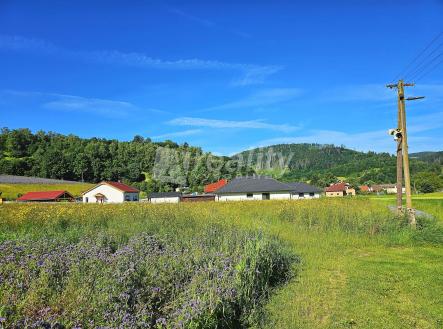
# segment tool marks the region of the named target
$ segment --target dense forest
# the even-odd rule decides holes
[[[438,164],[443,165],[443,151],[438,151],[440,152],[425,152],[411,153],[411,158],[419,159],[419,160],[430,163],[434,163]]]
[[[140,136],[135,136],[132,141],[123,141],[94,138],[86,139],[75,136],[41,131],[34,134],[28,129],[14,129],[2,128],[0,135],[0,173],[7,174],[92,182],[98,182],[104,180],[120,180],[136,186],[144,191],[170,191],[177,187],[186,187],[193,191],[202,191],[203,185],[224,178],[230,179],[239,175],[258,173],[271,175],[284,181],[304,181],[322,187],[343,179],[355,186],[366,184],[394,183],[396,178],[396,158],[388,153],[360,152],[348,149],[342,146],[311,144],[283,144],[242,152],[230,158],[216,156],[201,149],[184,143],[180,145],[171,141],[155,142]],[[441,155],[427,152],[416,154],[411,158],[411,170],[414,186],[419,190],[429,192],[443,187]]]
[[[103,180],[124,181],[136,186],[145,191],[170,191],[177,187],[188,187],[192,190],[202,190],[203,185],[217,180],[221,178],[231,178],[241,174],[253,174],[252,170],[238,166],[238,162],[227,157],[220,157],[204,152],[200,148],[190,146],[186,143],[179,145],[171,141],[160,142],[156,143],[137,135],[131,142],[95,138],[85,139],[72,135],[65,135],[49,132],[40,131],[34,134],[28,129],[19,129],[11,130],[3,128],[0,135],[0,173],[91,182],[98,182]]]

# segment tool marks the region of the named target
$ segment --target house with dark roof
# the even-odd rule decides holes
[[[182,194],[179,192],[153,192],[148,195],[147,201],[153,203],[176,203],[180,202],[180,201]],[[145,201],[145,198],[144,200],[141,201]]]
[[[28,192],[17,199],[18,202],[74,202],[75,200],[74,196],[68,192],[64,190],[57,190],[53,191],[46,191]]]
[[[321,190],[308,184],[302,183],[283,183],[269,177],[261,176],[253,176],[251,177],[238,177],[232,180],[227,184],[215,191],[216,197],[215,201],[229,201],[264,200],[280,200],[303,199],[319,198],[320,196]]]
[[[82,197],[84,203],[115,203],[130,202],[139,201],[139,190],[135,188],[120,182],[103,181],[87,191],[83,192]]]

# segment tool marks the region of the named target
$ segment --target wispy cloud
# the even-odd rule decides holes
[[[151,137],[154,139],[164,139],[168,138],[185,137],[195,135],[200,133],[203,131],[200,129],[191,129],[187,130],[168,133],[163,134]]]
[[[132,104],[127,102],[108,100],[106,99],[90,98],[68,95],[59,95],[57,100],[47,102],[42,104],[42,107],[47,109],[74,112],[80,112],[95,113],[112,117],[119,117],[127,115],[130,112],[135,110],[137,108]]]
[[[196,58],[171,60],[160,59],[151,57],[143,53],[133,52],[123,52],[115,50],[85,51],[65,49],[44,40],[31,38],[26,38],[19,36],[0,35],[0,49],[14,51],[31,52],[43,55],[55,55],[64,57],[105,64],[128,66],[149,69],[193,70],[228,70],[240,72],[242,75],[234,84],[241,86],[264,83],[267,78],[281,70],[282,66],[268,65],[260,65],[237,63],[232,63],[214,60],[205,60]]]
[[[387,129],[380,130],[357,132],[350,133],[350,132],[330,130],[309,130],[306,134],[292,137],[286,136],[263,140],[257,143],[256,147],[260,147],[278,144],[297,143],[313,143],[343,145],[359,150],[366,151],[382,151],[392,153],[395,149],[395,144],[391,136],[387,134]],[[429,135],[433,130],[443,128],[443,112],[440,112],[431,114],[411,117],[410,123],[408,123],[408,142],[410,147],[410,151],[429,150],[441,150],[443,147],[443,143],[437,140]],[[422,134],[428,132],[427,136]]]
[[[284,132],[290,132],[299,129],[299,127],[282,124],[273,124],[267,123],[262,120],[239,121],[225,120],[219,120],[199,118],[187,117],[180,117],[167,122],[167,124],[171,125],[180,126],[191,126],[213,128],[235,128],[258,129],[266,129],[279,131]]]
[[[221,26],[214,21],[192,15],[182,10],[175,7],[167,6],[166,5],[166,9],[170,12],[186,19],[190,21],[198,24],[204,27],[227,32],[240,37],[245,38],[251,38],[251,34],[247,33],[233,29]]]
[[[248,96],[244,98],[239,100],[208,108],[200,111],[200,112],[204,112],[220,110],[233,109],[243,108],[260,107],[260,108],[271,105],[275,104],[282,103],[292,100],[303,94],[303,90],[298,88],[273,88],[271,89],[265,89]]]
[[[55,93],[50,93],[30,91],[2,90],[0,94],[6,97],[18,97],[33,100],[39,107],[56,111],[79,112],[89,113],[93,115],[96,114],[103,116],[115,118],[116,117],[123,117],[135,112],[140,113],[154,113],[163,114],[168,112],[156,109],[148,108],[144,109],[137,106],[130,102],[97,98],[90,98],[79,96]]]
[[[408,127],[407,128],[408,132],[413,133],[419,133],[429,131],[436,129],[443,128],[443,112],[430,113],[432,114],[407,117],[407,123]],[[441,145],[443,149],[443,142],[442,140]]]

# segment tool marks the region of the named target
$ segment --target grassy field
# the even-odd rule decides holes
[[[443,221],[443,192],[434,192],[436,193],[420,194],[416,194],[412,195],[413,207],[420,210],[425,212]],[[396,195],[389,195],[377,196],[373,196],[367,196],[367,198],[383,202],[383,204],[388,205],[396,205]],[[403,202],[405,202],[405,198],[403,196]]]
[[[2,193],[1,197],[10,200],[15,200],[19,194],[24,194],[28,192],[35,191],[63,190],[65,190],[69,192],[75,196],[79,196],[84,191],[94,186],[94,184],[82,183],[76,184],[0,184],[0,191]]]
[[[254,312],[240,311],[231,305],[238,305],[239,300],[233,300],[208,288],[215,279],[210,276],[198,276],[198,285],[207,289],[200,293],[193,284],[185,295],[167,299],[169,309],[200,298],[220,301],[204,309],[214,311],[213,305],[221,305],[232,318],[242,318],[238,324],[272,328],[443,328],[443,231],[441,221],[419,220],[419,230],[411,231],[405,224],[405,219],[395,218],[382,201],[356,198],[352,199],[325,199],[306,201],[266,201],[262,202],[159,205],[28,205],[7,204],[0,207],[0,243],[5,244],[22,241],[59,241],[76,245],[88,236],[101,237],[119,250],[139,239],[140,234],[151,236],[173,246],[172,251],[177,252],[182,243],[188,246],[189,255],[197,255],[203,247],[209,258],[221,252],[236,260],[237,264],[246,264],[243,260],[252,260],[251,255],[261,254],[253,264],[262,263],[265,270],[273,258],[283,270],[292,258],[292,278],[283,285],[270,285],[271,270],[262,275],[260,269],[253,277],[251,272],[236,283],[247,290],[264,291],[264,298],[253,298],[254,294],[242,294],[242,303]],[[84,296],[80,293],[75,294],[77,303],[67,297],[66,290],[54,290],[45,301],[34,302],[33,314],[40,314],[50,302],[60,304],[73,303],[78,308]],[[183,327],[200,328],[232,327],[233,323],[220,321],[220,314],[213,318],[204,312],[206,322],[182,322]],[[167,276],[169,272],[180,273],[184,268],[167,258],[154,259],[154,264],[170,264],[169,271],[160,272],[157,276]],[[40,276],[35,282],[33,299],[25,293],[17,304],[23,306],[35,299],[39,287],[49,287]],[[262,239],[263,252],[254,252],[256,245],[245,248],[244,239]],[[76,308],[68,305],[50,316],[72,317]],[[5,293],[1,296],[0,317],[5,317]],[[176,319],[166,312],[165,323],[173,324]],[[68,280],[76,288],[75,282],[86,283],[74,276]],[[439,203],[422,200],[431,210]],[[145,283],[150,286],[156,280],[153,275]],[[264,277],[256,287],[251,282]],[[165,327],[161,319],[155,326]],[[187,256],[186,261],[201,258]],[[188,275],[194,277],[193,270],[188,270]],[[233,288],[226,283],[227,289]]]

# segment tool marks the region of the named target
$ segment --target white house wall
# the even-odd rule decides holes
[[[246,201],[263,200],[262,193],[253,193],[252,197],[247,197],[247,193],[231,193],[229,194],[222,194],[216,196],[215,201]],[[305,193],[303,198],[299,197],[299,194],[291,195],[290,193],[282,192],[270,192],[270,200],[285,200],[294,199],[294,200],[298,199],[309,199],[320,198],[320,193],[315,193],[314,196],[310,196],[309,193]]]
[[[83,203],[96,203],[97,201],[95,195],[100,193],[105,196],[105,203],[121,203],[125,201],[125,197],[129,198],[129,201],[138,201],[139,197],[139,193],[135,192],[124,192],[117,189],[109,185],[102,184],[89,191],[83,195]]]
[[[304,193],[304,196],[302,197],[298,195],[300,194],[294,194],[292,195],[292,199],[296,200],[301,199],[301,200],[304,199],[316,199],[320,198],[320,194],[318,193],[314,193],[314,195],[312,196],[308,193]]]
[[[180,199],[179,197],[166,197],[164,198],[151,198],[150,201],[152,203],[178,203]]]

